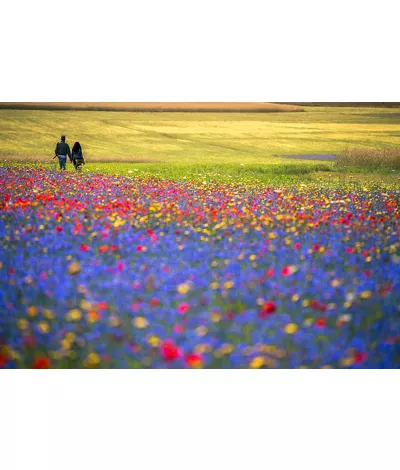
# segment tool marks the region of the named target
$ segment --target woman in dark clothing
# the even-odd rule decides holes
[[[81,168],[82,164],[85,164],[84,157],[83,158],[82,148],[79,142],[75,142],[75,143],[72,149],[71,156],[71,160],[74,165],[75,169],[77,170]]]

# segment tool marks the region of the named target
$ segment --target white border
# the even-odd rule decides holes
[[[219,468],[239,469],[256,468],[291,469],[295,468],[332,470],[393,468],[398,460],[398,427],[400,408],[397,404],[400,383],[397,371],[215,371],[0,371],[1,401],[1,415],[0,438],[2,443],[1,460],[7,464],[1,468],[12,470],[28,468],[41,470],[133,468],[148,469],[201,470]]]
[[[0,5],[2,57],[0,101],[400,101],[398,82],[398,14],[394,1],[270,1],[128,1],[98,2],[70,0],[66,2],[5,0]],[[1,467],[7,470],[118,468],[193,470],[274,468],[341,469],[392,469],[398,460],[399,376],[396,371],[289,371],[136,371],[0,371],[0,417]]]
[[[0,5],[2,57],[0,101],[289,101],[400,101],[398,51],[398,13],[395,0],[339,0],[322,2],[318,0],[282,0],[278,2],[261,0],[196,0],[189,2],[185,0],[107,1],[69,0],[65,2],[45,0],[4,0]]]

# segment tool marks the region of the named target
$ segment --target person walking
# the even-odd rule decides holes
[[[83,155],[82,148],[79,142],[75,142],[75,143],[72,149],[72,155],[71,160],[74,165],[75,169],[77,170],[81,169],[81,165],[84,165],[85,163]]]
[[[65,136],[61,136],[61,141],[56,144],[55,152],[55,156],[52,158],[54,158],[58,157],[60,168],[60,170],[66,170],[66,166],[67,154],[71,160],[71,153],[69,145],[66,142],[66,138]]]

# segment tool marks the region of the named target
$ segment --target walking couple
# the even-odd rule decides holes
[[[71,153],[69,145],[66,142],[66,137],[61,135],[61,141],[56,144],[55,153],[54,158],[58,157],[60,168],[60,170],[66,170],[66,165],[67,155],[70,159],[70,161],[74,166],[76,170],[80,170],[82,165],[85,164],[83,155],[82,148],[79,142],[75,142]]]

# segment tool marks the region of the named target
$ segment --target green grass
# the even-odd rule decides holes
[[[276,186],[288,186],[302,184],[350,185],[350,189],[355,185],[378,185],[382,187],[400,187],[400,172],[384,171],[368,171],[362,168],[355,168],[345,169],[337,168],[334,162],[322,162],[286,161],[286,163],[271,165],[265,164],[261,165],[251,164],[183,164],[176,163],[166,164],[114,162],[106,163],[102,161],[84,166],[82,177],[87,173],[100,173],[132,177],[151,177],[159,179],[173,180],[185,182],[194,181],[199,181],[207,184],[215,182]],[[35,163],[9,162],[0,162],[0,166],[6,165],[10,166],[28,166],[34,168],[41,167],[47,169],[58,170],[58,163],[54,159],[52,163],[39,164]],[[67,171],[73,172],[74,170],[71,164],[67,163]]]
[[[274,155],[321,153],[338,153],[349,147],[380,148],[400,147],[400,108],[364,108],[308,107],[303,113],[142,113],[99,111],[0,110],[0,159],[30,161],[49,161],[53,155],[55,144],[61,134],[66,134],[71,145],[76,139],[81,142],[88,162],[126,162],[204,164],[226,163],[235,164],[294,164],[293,160],[284,160]],[[307,160],[297,164],[311,165]]]

